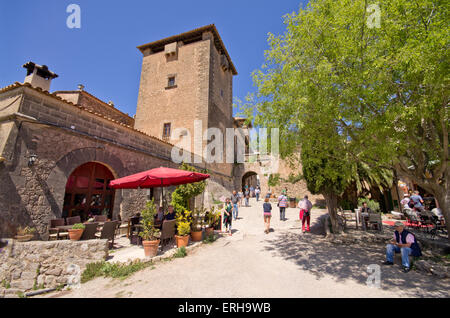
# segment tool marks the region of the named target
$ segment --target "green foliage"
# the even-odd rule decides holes
[[[187,256],[187,252],[185,247],[183,246],[179,248],[178,248],[176,252],[173,256],[175,258],[185,258],[183,257]]]
[[[25,227],[19,227],[17,230],[17,235],[30,235],[35,233],[36,232],[36,228],[31,227],[27,226]]]
[[[268,183],[269,187],[275,187],[279,185],[280,183],[280,174],[276,173],[277,174],[270,174],[269,177]]]
[[[374,212],[380,212],[380,204],[377,202],[373,200],[371,200],[367,198],[359,198],[358,201],[358,205],[361,206],[364,204],[362,203],[367,203],[368,208],[369,208]]]
[[[173,205],[176,211],[182,211],[190,209],[189,204],[189,200],[194,197],[203,193],[205,189],[206,185],[205,180],[200,182],[182,185],[177,186],[176,190],[172,194],[172,198],[171,205]],[[199,172],[195,168],[184,163],[178,168],[188,171]]]
[[[204,244],[210,244],[216,241],[217,240],[217,236],[213,234],[210,235],[206,237],[205,238],[203,241]]]
[[[146,268],[153,265],[152,261],[146,262],[142,262],[138,260],[128,264],[112,263],[107,262],[103,261],[94,263],[87,264],[86,268],[81,277],[81,283],[84,283],[93,279],[97,277],[109,277],[116,278],[125,279],[130,276],[136,272]]]
[[[221,211],[219,210],[215,210],[217,209],[213,206],[210,211],[207,212],[205,216],[205,221],[208,227],[215,227],[220,223],[221,215]]]
[[[17,291],[17,296],[20,298],[26,298],[25,294],[24,293],[19,291],[18,293]]]
[[[191,216],[192,212],[187,210],[180,210],[176,212],[176,218],[177,232],[179,236],[185,236],[190,234],[191,230],[192,217]]]
[[[152,199],[152,200],[146,203],[146,206],[144,210],[142,210],[141,215],[141,220],[140,222],[142,226],[142,231],[138,234],[145,240],[156,240],[158,237],[159,231],[160,233],[159,229],[155,228],[154,224],[155,216],[157,215],[157,211],[156,207],[154,203],[154,199]]]
[[[83,230],[85,229],[85,225],[81,223],[76,223],[78,224],[74,224],[72,227],[72,229],[76,230],[77,229],[83,229]]]
[[[287,157],[301,148],[303,171],[310,192],[328,194],[329,202],[334,202],[335,196],[341,194],[350,183],[356,181],[358,189],[366,181],[372,181],[377,185],[389,184],[388,170],[395,168],[441,199],[448,190],[448,141],[450,122],[448,118],[449,80],[448,74],[449,56],[449,9],[444,0],[411,1],[407,0],[378,0],[377,4],[381,10],[381,27],[368,27],[367,23],[370,18],[365,0],[311,0],[306,8],[285,16],[286,32],[279,36],[269,34],[270,49],[265,53],[266,61],[260,70],[254,72],[253,78],[258,90],[256,95],[249,95],[245,103],[239,102],[245,116],[254,120],[254,126],[280,129],[280,152],[282,157]]]
[[[5,289],[9,289],[11,286],[10,287],[10,282],[5,279],[3,280],[2,281],[2,285]]]

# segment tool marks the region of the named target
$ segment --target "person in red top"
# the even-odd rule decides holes
[[[300,208],[300,212],[299,216],[302,221],[302,232],[305,233],[305,222],[307,223],[307,227],[306,231],[310,233],[310,215],[312,207],[312,203],[308,200],[308,196],[306,195],[305,195],[303,200],[299,201],[298,207]]]

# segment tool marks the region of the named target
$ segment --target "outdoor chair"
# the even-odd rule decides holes
[[[376,228],[378,231],[382,231],[382,218],[380,213],[369,213],[369,217],[368,224],[369,228],[376,226]]]
[[[57,227],[62,226],[66,225],[65,224],[64,218],[60,218],[58,219],[54,219],[50,220],[49,225],[48,232],[49,230],[49,240],[56,239],[54,240],[58,240],[63,237],[67,237],[68,236],[68,232],[62,231]]]
[[[172,220],[168,221],[164,221],[162,225],[161,235],[160,237],[161,243],[161,247],[164,248],[164,246],[174,239],[175,231],[176,220]]]
[[[94,218],[94,222],[106,222],[107,220],[107,216],[105,215],[95,215]]]
[[[357,223],[356,213],[354,213],[350,210],[343,210],[342,212],[342,216],[345,221],[345,224],[347,224],[347,222],[355,222],[356,228],[358,227],[358,221]]]
[[[75,217],[70,217],[66,218],[66,224],[68,225],[72,225],[76,224],[81,223],[81,219],[80,216],[73,216]]]
[[[141,245],[142,243],[142,239],[139,235],[139,234],[141,230],[140,222],[141,218],[139,217],[133,217],[129,219],[130,224],[129,229],[129,234],[130,244],[135,245]]]
[[[86,225],[85,223],[85,228],[82,235],[81,240],[88,240],[95,239],[97,231],[98,223],[87,223]]]
[[[108,221],[104,223],[101,233],[96,233],[95,236],[100,239],[107,239],[108,241],[112,241],[110,243],[110,247],[111,249],[114,245],[114,241],[116,228],[118,223],[117,221]]]

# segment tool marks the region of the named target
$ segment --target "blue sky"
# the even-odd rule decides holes
[[[279,34],[285,32],[282,15],[297,11],[302,4],[300,0],[229,0],[225,1],[211,0],[174,0],[170,1],[134,0],[125,1],[87,0],[24,0],[10,1],[0,0],[0,88],[17,81],[22,82],[26,71],[21,66],[28,61],[48,65],[50,69],[60,76],[52,82],[51,91],[60,90],[75,90],[80,83],[84,85],[86,90],[106,102],[112,100],[119,109],[131,115],[135,114],[140,76],[142,57],[136,46],[181,33],[208,24],[215,24],[239,74],[234,79],[234,96],[243,99],[247,93],[254,90],[250,73],[263,64],[268,32]],[[69,29],[65,24],[69,15],[66,11],[67,6],[73,3],[81,6],[81,29]]]

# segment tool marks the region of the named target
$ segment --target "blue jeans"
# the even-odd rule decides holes
[[[412,252],[411,248],[405,247],[399,248],[399,247],[392,244],[388,244],[386,247],[386,260],[393,263],[394,253],[401,253],[402,257],[402,264],[403,266],[408,268],[410,267],[409,256]]]
[[[245,198],[245,206],[248,207],[249,205],[249,198]]]
[[[256,196],[256,200],[259,201],[259,193],[257,193]]]
[[[236,203],[237,204],[233,204],[233,209],[232,213],[233,211],[233,216],[234,220],[236,220],[238,216],[238,204]]]

